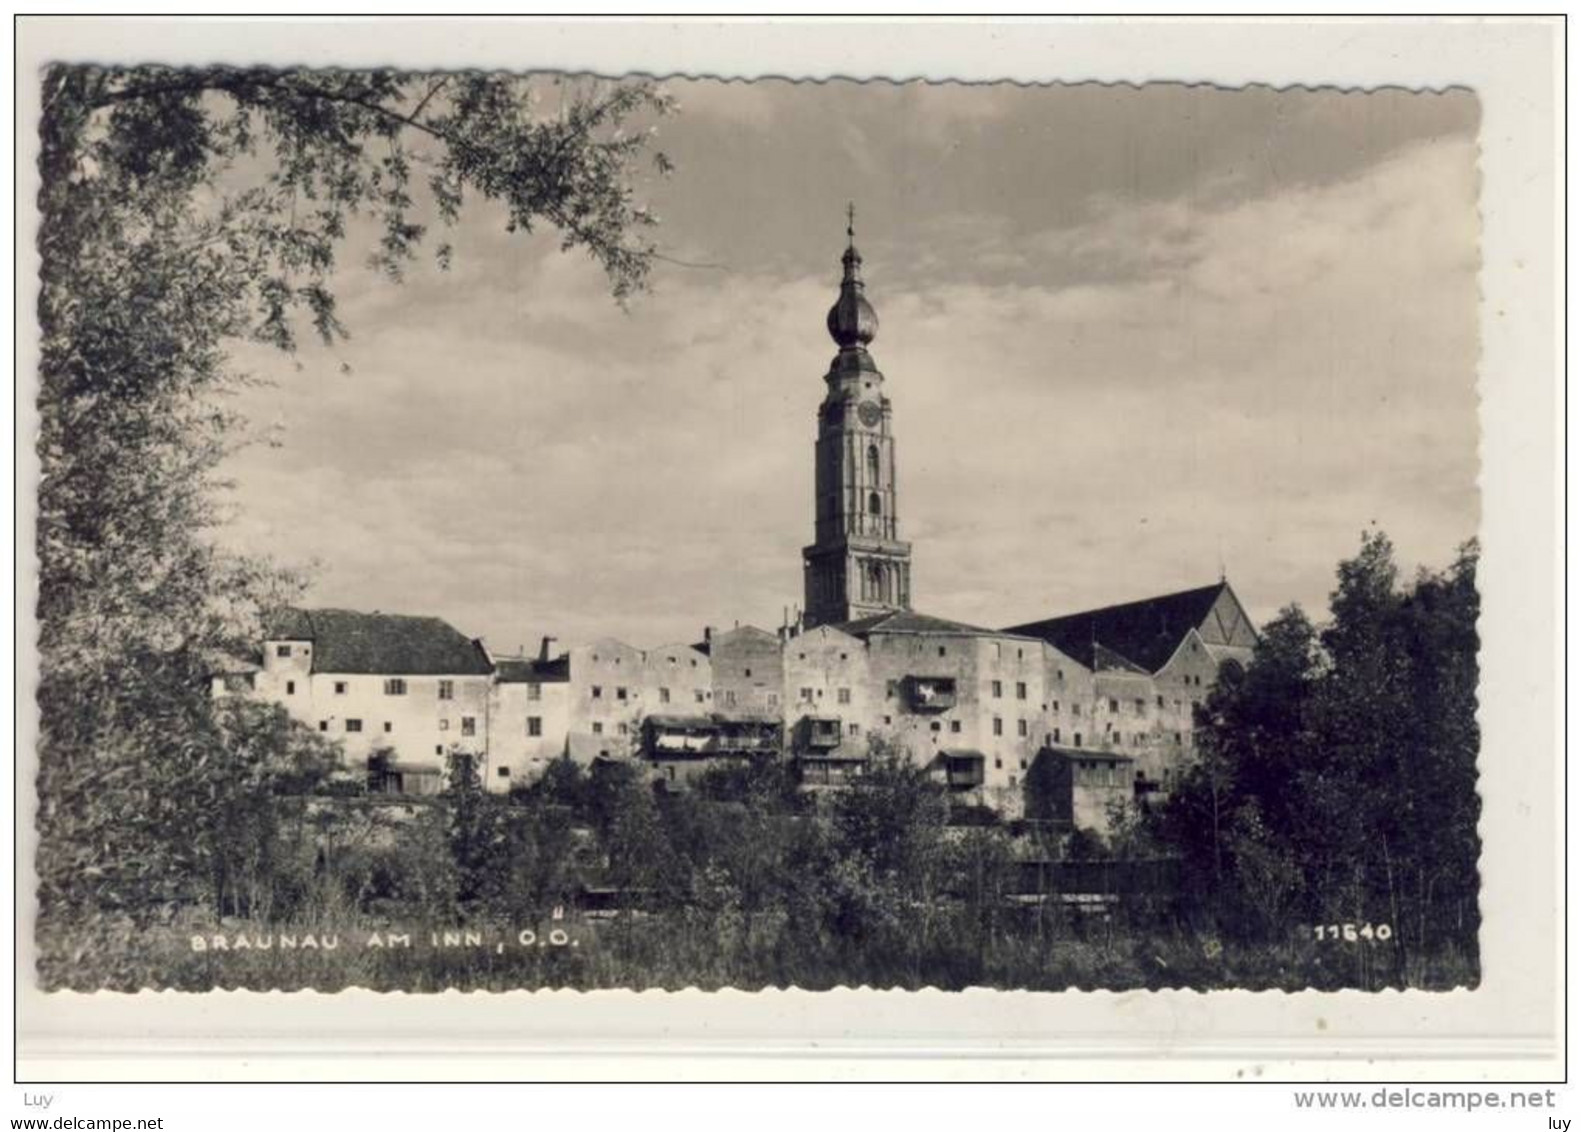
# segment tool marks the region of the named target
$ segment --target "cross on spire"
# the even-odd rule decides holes
[[[848,242],[848,247],[854,247],[854,214],[855,216],[854,202],[848,202],[847,210],[848,222],[847,228]]]

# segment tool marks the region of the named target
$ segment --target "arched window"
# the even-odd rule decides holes
[[[869,494],[868,505],[868,510],[871,515],[877,516],[882,513],[882,501],[879,492],[873,492]]]
[[[880,463],[879,451],[876,445],[870,445],[867,450],[867,461],[868,481],[872,484],[878,484],[880,475],[879,467]]]

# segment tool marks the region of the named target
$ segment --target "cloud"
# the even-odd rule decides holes
[[[811,540],[814,418],[832,348],[821,326],[837,280],[844,200],[891,202],[859,213],[859,235],[883,329],[874,349],[895,405],[902,534],[915,542],[914,593],[922,609],[997,625],[1211,581],[1222,562],[1259,617],[1294,599],[1321,610],[1335,563],[1372,521],[1390,531],[1407,562],[1442,562],[1476,527],[1476,152],[1464,100],[1398,95],[1376,104],[1335,103],[1329,95],[861,88],[715,85],[683,97],[680,172],[665,188],[666,241],[719,259],[729,270],[662,269],[654,293],[621,312],[596,265],[544,234],[506,238],[501,215],[485,206],[457,228],[454,271],[419,264],[400,288],[348,267],[339,286],[353,341],[333,351],[304,350],[300,374],[257,352],[243,360],[279,381],[242,398],[252,417],[282,424],[282,446],[249,450],[232,462],[240,514],[228,537],[249,549],[323,562],[315,601],[439,614],[505,648],[551,632],[567,642],[609,633],[640,644],[695,639],[704,623],[773,622],[801,596],[800,547]],[[1199,150],[1168,146],[1177,164],[1127,154],[1189,117]],[[1329,150],[1329,160],[1241,162],[1263,130],[1268,151]],[[1054,177],[1041,138],[1102,167]],[[1106,113],[1107,131],[1071,122]]]

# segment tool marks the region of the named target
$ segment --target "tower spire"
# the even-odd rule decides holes
[[[805,606],[802,623],[809,628],[910,608],[910,544],[898,538],[896,468],[888,398],[883,394],[884,379],[867,348],[878,331],[878,318],[865,293],[861,256],[854,242],[855,203],[847,202],[847,245],[842,256],[843,273],[837,298],[827,315],[827,329],[839,348],[824,378],[828,390],[819,410],[815,473],[814,543],[803,550]]]
[[[847,227],[848,245],[842,256],[843,271],[839,297],[828,313],[827,326],[829,333],[843,352],[856,351],[863,353],[876,335],[878,328],[877,316],[864,294],[865,288],[861,270],[862,258],[854,243],[854,202],[847,202]]]

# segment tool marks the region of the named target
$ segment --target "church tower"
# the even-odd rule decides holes
[[[867,348],[876,336],[879,319],[864,294],[861,257],[854,244],[854,209],[850,209],[839,297],[827,315],[827,328],[839,349],[825,377],[827,392],[819,411],[815,475],[815,543],[804,548],[805,624],[808,628],[910,608],[910,544],[897,538],[897,493],[890,402],[883,392],[884,381]]]

